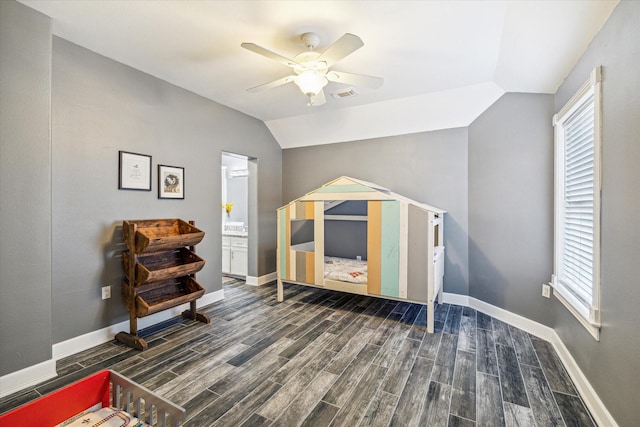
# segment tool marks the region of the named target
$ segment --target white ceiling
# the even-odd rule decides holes
[[[53,18],[53,34],[263,121],[283,148],[347,141],[464,126],[468,125],[505,92],[554,93],[610,14],[618,1],[220,1],[18,0]],[[289,58],[304,50],[298,35],[310,31],[318,33],[322,39],[317,51],[322,51],[346,32],[358,35],[364,42],[364,46],[335,65],[334,70],[384,77],[384,85],[376,90],[358,88],[359,96],[335,100],[330,94],[347,87],[332,82],[325,88],[327,104],[317,107],[306,107],[307,99],[293,83],[256,94],[245,90],[290,74],[289,68],[240,47],[241,42],[252,42]]]

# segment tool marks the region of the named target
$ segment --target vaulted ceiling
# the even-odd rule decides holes
[[[264,121],[282,148],[322,144],[464,126],[468,125],[505,92],[554,93],[610,14],[618,1],[221,1],[18,0],[52,18],[54,35]],[[365,45],[331,68],[339,71],[384,77],[384,85],[378,89],[356,88],[357,96],[336,99],[330,94],[346,90],[351,86],[331,82],[325,89],[327,104],[315,107],[307,107],[307,99],[293,83],[257,93],[248,93],[246,89],[292,74],[286,66],[241,48],[241,42],[252,42],[288,58],[305,50],[298,37],[307,31],[320,34],[320,43],[316,50],[323,51],[345,33],[357,34]]]

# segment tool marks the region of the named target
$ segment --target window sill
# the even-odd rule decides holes
[[[592,324],[587,317],[572,304],[569,299],[563,295],[564,293],[558,287],[553,287],[553,294],[576,318],[587,330],[591,334],[595,340],[599,341],[600,330],[600,326]]]

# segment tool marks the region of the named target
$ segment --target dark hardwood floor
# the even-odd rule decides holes
[[[199,309],[212,317],[209,325],[176,318],[140,332],[149,341],[149,350],[141,352],[112,341],[58,361],[58,377],[0,400],[1,413],[102,369],[113,369],[186,408],[188,426],[475,426],[594,426],[593,421],[550,343],[469,308],[447,304],[439,305],[436,312],[436,333],[427,335],[425,306],[285,284],[285,303],[276,303],[274,286],[250,287],[239,281],[227,281],[224,300]]]

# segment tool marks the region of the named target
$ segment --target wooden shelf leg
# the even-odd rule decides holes
[[[201,313],[195,312],[195,316],[192,316],[192,311],[190,310],[185,310],[182,314],[183,317],[190,320],[199,321],[208,325],[211,321],[208,315]]]
[[[434,311],[435,309],[435,305],[433,301],[432,300],[427,302],[427,333],[431,334],[434,333],[434,325],[435,315]]]
[[[147,349],[148,345],[145,340],[137,335],[137,318],[134,312],[130,312],[130,333],[124,332],[119,332],[115,337],[116,340],[132,348],[137,349],[143,351]]]
[[[203,313],[196,313],[196,320],[197,320],[208,325],[211,321],[209,317],[209,316]]]
[[[131,310],[130,311],[130,334],[133,335],[137,335],[137,318],[135,314],[135,311]]]
[[[195,321],[197,316],[196,303],[195,301],[191,301],[190,304],[190,310],[185,311],[183,314],[184,316],[184,313],[188,313],[189,317],[188,318]]]
[[[137,349],[143,351],[147,349],[148,345],[145,340],[137,335],[124,332],[119,332],[121,333],[116,334],[115,339],[120,342],[132,348]]]
[[[209,316],[203,313],[198,313],[196,309],[196,302],[191,300],[190,305],[190,309],[186,310],[182,313],[182,317],[191,320],[195,321],[199,321],[203,323],[208,324],[211,322]]]
[[[283,284],[282,280],[279,277],[277,280],[277,301],[279,302],[283,302],[284,297]]]

